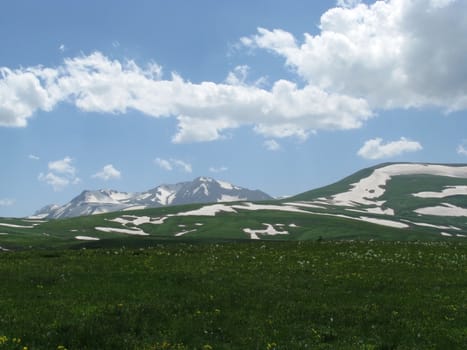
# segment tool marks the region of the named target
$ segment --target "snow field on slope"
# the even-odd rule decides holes
[[[99,238],[87,236],[75,236],[75,239],[79,240],[90,241],[96,241],[100,240]]]
[[[415,210],[416,213],[424,215],[439,216],[458,217],[467,216],[467,209],[455,206],[448,203],[441,203],[441,205],[437,206],[420,208]]]
[[[248,234],[249,234],[251,239],[255,239],[256,240],[260,239],[258,235],[266,235],[270,236],[279,235],[286,235],[290,233],[287,231],[279,231],[275,229],[273,225],[267,223],[263,223],[266,227],[266,229],[261,229],[255,230],[248,228],[244,228],[243,231]]]
[[[423,198],[443,198],[451,196],[460,195],[467,195],[467,186],[447,186],[440,192],[428,192],[430,191],[416,193],[412,194],[413,196]]]
[[[383,187],[393,176],[404,175],[417,175],[424,174],[442,176],[461,178],[467,178],[467,166],[461,167],[456,167],[440,165],[425,164],[393,164],[381,168],[375,169],[371,175],[362,179],[358,182],[351,185],[351,189],[345,192],[332,196],[333,204],[341,206],[354,206],[357,204],[381,206],[385,201],[375,201],[375,199],[381,197],[385,191]]]

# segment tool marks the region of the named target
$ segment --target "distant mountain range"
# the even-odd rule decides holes
[[[253,191],[221,181],[205,177],[173,185],[162,185],[143,193],[129,193],[107,190],[85,191],[64,206],[48,206],[36,213],[35,218],[0,218],[0,249],[14,250],[20,247],[70,246],[100,246],[126,244],[151,244],[158,241],[195,240],[268,240],[396,240],[400,241],[411,240],[425,241],[440,240],[467,242],[467,164],[386,163],[359,171],[331,185],[302,193],[293,197],[273,199],[262,191]]]
[[[31,218],[42,219],[56,219],[98,214],[123,210],[132,210],[161,207],[171,205],[177,205],[199,203],[226,202],[249,200],[247,201],[259,201],[273,199],[269,195],[259,190],[252,190],[233,185],[227,182],[218,180],[208,177],[198,177],[192,181],[161,185],[145,192],[133,193],[121,192],[113,190],[106,190],[84,191],[65,205],[48,205],[37,211]]]

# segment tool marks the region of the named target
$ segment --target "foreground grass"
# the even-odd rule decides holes
[[[29,251],[0,254],[0,349],[303,349],[464,349],[467,341],[467,245],[454,243],[314,242],[249,242],[224,244],[167,244],[141,249],[106,249]]]

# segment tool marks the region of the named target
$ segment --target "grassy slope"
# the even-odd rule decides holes
[[[467,288],[465,276],[467,269],[467,245],[437,243],[275,242],[245,242],[240,244],[181,244],[157,245],[145,250],[111,249],[68,251],[32,251],[0,254],[0,310],[0,349],[56,349],[61,345],[69,349],[372,349],[464,349],[467,342]],[[21,343],[13,342],[13,338],[21,338]]]
[[[151,236],[145,237],[114,233],[106,233],[95,230],[96,226],[123,228],[120,224],[108,221],[125,214],[121,213],[113,213],[61,220],[53,220],[39,225],[32,229],[12,228],[8,230],[10,234],[0,236],[0,246],[10,249],[39,248],[63,248],[75,246],[103,246],[107,245],[116,246],[120,245],[143,246],[148,242],[163,241],[191,241],[196,239],[213,241],[250,239],[249,235],[243,232],[243,228],[260,229],[265,229],[264,223],[285,225],[277,229],[286,230],[290,234],[277,236],[260,236],[265,240],[288,240],[349,239],[364,240],[372,239],[381,240],[433,240],[442,239],[439,234],[435,235],[424,229],[397,229],[363,222],[328,216],[276,211],[240,211],[235,214],[221,213],[213,217],[180,216],[168,218],[162,225],[146,224],[138,226]],[[140,216],[146,215],[154,218],[182,210],[192,209],[199,206],[178,207],[151,209],[130,213],[124,215],[136,214]],[[84,243],[75,239],[78,235],[96,237],[103,241]],[[196,229],[196,231],[181,237],[173,237],[178,232]],[[196,223],[202,223],[204,226],[197,226]],[[294,223],[297,227],[288,227]]]
[[[361,179],[367,177],[377,168],[390,164],[391,163],[386,163],[377,166],[363,169],[333,184],[316,189],[311,190],[283,200],[281,201],[305,201],[314,200],[320,197],[326,197],[334,195],[334,194],[348,191],[351,187],[351,184],[358,182]]]

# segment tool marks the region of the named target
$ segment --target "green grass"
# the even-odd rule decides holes
[[[225,241],[250,240],[250,236],[243,231],[244,228],[259,230],[266,228],[264,223],[285,225],[275,228],[288,231],[288,235],[272,236],[261,236],[261,240],[316,240],[320,238],[328,239],[365,240],[447,240],[438,234],[426,229],[399,229],[353,220],[331,216],[263,210],[259,211],[252,211],[240,210],[236,213],[219,213],[215,216],[175,216],[167,218],[163,224],[145,224],[138,226],[150,236],[132,236],[127,234],[100,232],[94,228],[99,226],[120,228],[130,228],[108,220],[125,215],[136,214],[140,217],[145,215],[154,218],[160,217],[168,214],[200,207],[201,205],[194,206],[150,209],[132,213],[122,212],[58,220],[53,220],[39,224],[33,228],[11,228],[3,227],[1,232],[8,232],[8,235],[0,235],[0,247],[13,250],[34,249],[65,248],[90,246],[94,247],[107,246],[136,246],[141,247],[159,242],[175,241],[182,242],[197,240],[206,241]],[[89,236],[102,239],[98,242],[85,242],[76,240],[75,236]],[[197,230],[176,238],[175,234],[185,230]],[[17,220],[16,224],[23,225],[27,222]],[[9,222],[3,218],[0,222]],[[291,223],[298,227],[290,227]]]
[[[123,249],[33,250],[0,254],[0,349],[56,349],[60,346],[70,349],[464,349],[467,339],[467,245],[458,243],[344,242],[251,242],[218,244],[202,243],[194,244],[182,243],[158,244],[150,237],[139,240],[131,239],[127,243],[144,242],[146,249]]]

